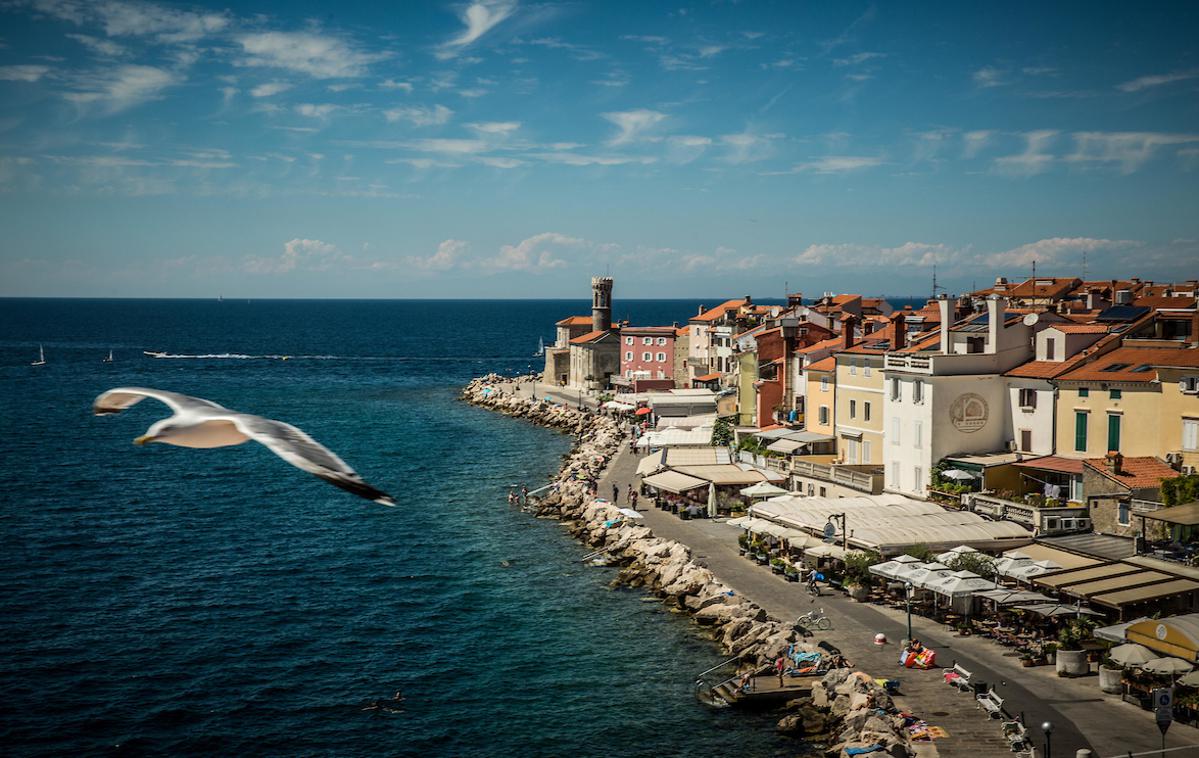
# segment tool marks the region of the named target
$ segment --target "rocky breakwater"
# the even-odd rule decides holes
[[[538,516],[553,517],[568,522],[573,535],[603,555],[607,561],[622,567],[613,584],[647,588],[677,610],[691,613],[730,654],[739,656],[746,665],[768,662],[799,637],[793,626],[770,618],[764,609],[738,594],[717,579],[711,571],[692,560],[691,549],[679,542],[655,537],[652,531],[608,502],[597,498],[589,486],[600,479],[607,465],[629,439],[625,427],[614,418],[516,394],[516,386],[535,381],[535,377],[505,377],[493,374],[473,379],[461,393],[464,401],[575,435],[574,449],[566,455],[549,494],[537,499],[534,509]]]
[[[828,712],[837,729],[833,733],[834,742],[825,752],[825,756],[840,758],[862,754],[909,758],[917,753],[908,734],[905,717],[898,712],[886,690],[866,673],[845,668],[832,671],[825,675],[813,689],[811,704],[816,709]],[[869,748],[875,749],[867,753],[862,751]]]
[[[737,593],[692,559],[691,549],[679,542],[656,537],[650,528],[594,494],[592,487],[628,438],[624,425],[609,416],[519,395],[516,386],[537,381],[535,376],[509,378],[493,374],[473,380],[461,393],[465,402],[575,435],[575,446],[566,456],[547,496],[534,499],[533,510],[538,516],[556,518],[568,523],[572,535],[592,548],[608,562],[621,567],[613,585],[648,589],[677,611],[690,613],[729,654],[739,657],[743,671],[759,669],[794,644],[810,652],[816,648],[801,641],[795,626],[771,618],[763,608]],[[792,700],[778,730],[811,738],[820,734],[833,742],[827,756],[849,756],[848,748],[881,745],[878,755],[911,756],[915,753],[887,692],[865,673],[844,669],[831,672],[813,685],[813,698]]]

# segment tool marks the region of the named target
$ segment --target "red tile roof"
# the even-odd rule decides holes
[[[735,310],[746,304],[746,299],[734,299],[729,300],[690,319],[691,322],[700,321],[706,322],[716,320],[724,316],[730,310]]]
[[[682,326],[675,330],[676,336],[681,337],[688,335],[688,326]]]
[[[692,381],[703,382],[708,382],[718,380],[723,376],[718,372],[714,372],[697,377]]]
[[[556,322],[556,326],[580,326],[585,325],[590,326],[592,323],[592,316],[571,316]]]
[[[1103,334],[1108,332],[1108,326],[1103,324],[1071,323],[1054,323],[1047,327],[1068,334],[1086,334],[1090,333],[1099,334]]]
[[[1016,463],[1015,466],[1071,474],[1081,474],[1083,469],[1083,459],[1072,459],[1050,455]]]
[[[1109,470],[1107,458],[1088,459],[1084,461],[1087,466],[1108,478],[1118,482],[1131,489],[1149,489],[1159,487],[1162,480],[1176,477],[1180,474],[1159,458],[1148,456],[1144,457],[1124,457],[1118,473],[1114,473]]]
[[[1196,307],[1196,298],[1191,296],[1150,296],[1136,298],[1133,302],[1134,306],[1156,309],[1162,308],[1169,309],[1186,309]]]
[[[1157,380],[1156,366],[1168,366],[1188,368],[1199,368],[1199,349],[1131,347],[1121,347],[1058,377],[1064,381],[1111,381],[1149,383]]]
[[[593,342],[609,334],[609,331],[598,330],[600,331],[592,331],[571,339],[569,344],[584,344]]]
[[[806,370],[819,372],[830,371],[834,371],[836,367],[836,363],[835,356],[829,356],[808,366],[807,365]]]
[[[842,342],[842,338],[838,336],[821,341],[800,349],[795,352],[798,354],[805,354],[838,347]]]

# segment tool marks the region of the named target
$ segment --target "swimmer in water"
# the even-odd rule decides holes
[[[403,711],[403,704],[406,699],[401,691],[397,690],[393,697],[389,701],[380,700],[376,700],[365,706],[360,710],[367,711],[372,711],[379,710],[391,713],[398,713]]]

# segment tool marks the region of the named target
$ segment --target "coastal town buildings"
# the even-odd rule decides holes
[[[1032,357],[1032,339],[1040,320],[1034,315],[1008,314],[1006,299],[994,294],[986,299],[986,310],[954,325],[950,317],[951,303],[946,297],[940,300],[942,326],[934,336],[885,355],[884,415],[886,490],[919,497],[925,496],[933,466],[948,455],[1004,451],[1008,448],[1007,395],[1003,374]]]
[[[657,326],[643,327],[623,326],[620,331],[620,374],[612,379],[614,383],[627,387],[635,392],[651,389],[663,389],[675,386],[675,354],[676,326]]]

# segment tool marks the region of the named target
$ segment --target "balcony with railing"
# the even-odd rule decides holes
[[[965,509],[995,520],[1005,520],[1020,524],[1032,529],[1035,534],[1060,534],[1090,530],[1091,526],[1088,509],[1081,504],[1071,503],[1047,506],[1011,500],[987,493],[966,493],[962,496]]]
[[[859,466],[835,464],[825,464],[807,461],[802,456],[791,458],[790,471],[793,475],[815,479],[842,486],[869,494],[880,494],[883,487],[883,474],[881,466]]]
[[[890,353],[885,356],[885,368],[889,369],[928,374],[932,374],[932,363],[931,356],[915,354],[895,353]]]

